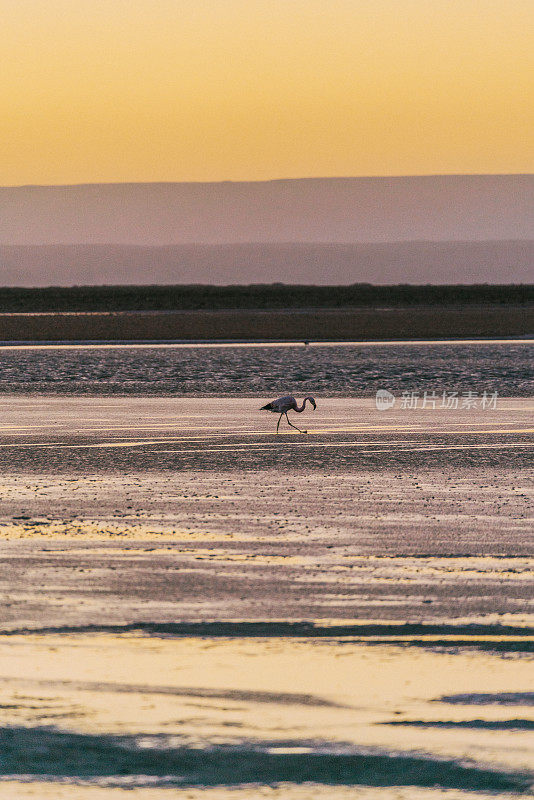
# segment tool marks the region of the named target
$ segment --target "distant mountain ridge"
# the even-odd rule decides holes
[[[181,245],[158,247],[146,247],[127,245],[54,245],[34,246],[0,245],[0,286],[57,286],[117,284],[212,284],[216,285],[268,283],[340,285],[364,282],[375,284],[471,284],[475,283],[516,284],[534,283],[534,241],[508,241],[475,242],[403,242],[364,244],[317,244],[309,243],[275,244]]]
[[[255,182],[108,184],[64,186],[29,186],[0,188],[0,243],[5,245],[64,244],[125,244],[151,246],[195,244],[306,243],[342,244],[429,241],[441,242],[534,239],[534,175],[447,175],[441,176],[334,178],[317,178]]]

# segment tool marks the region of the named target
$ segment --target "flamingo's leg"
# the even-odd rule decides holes
[[[307,431],[301,429],[291,423],[287,414],[287,412],[285,412],[286,419],[289,425],[297,430],[301,433],[307,433]]]
[[[279,417],[278,423],[277,424],[276,433],[278,433],[279,429],[280,422],[283,415],[283,413],[281,413]]]

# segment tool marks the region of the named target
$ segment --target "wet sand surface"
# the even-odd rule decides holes
[[[1,797],[99,798],[121,796],[127,787],[139,798],[183,797],[336,797],[389,798],[466,797],[473,791],[513,795],[529,793],[534,733],[532,680],[534,560],[532,550],[534,405],[527,399],[499,398],[497,410],[392,409],[379,413],[372,399],[319,399],[318,409],[293,418],[308,434],[284,428],[275,436],[276,417],[257,412],[264,399],[4,396],[0,429],[1,505],[0,520],[1,573],[0,702],[4,723],[0,731]]]

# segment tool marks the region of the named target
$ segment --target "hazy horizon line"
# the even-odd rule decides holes
[[[368,180],[389,180],[409,178],[498,177],[534,177],[534,172],[442,172],[433,173],[403,173],[374,175],[370,174],[354,175],[325,175],[294,177],[283,177],[264,179],[230,179],[208,180],[166,180],[112,181],[86,181],[67,183],[47,183],[5,184],[0,185],[0,189],[49,188],[60,188],[94,186],[183,185],[230,184],[259,184],[303,181]]]
[[[259,246],[263,247],[278,246],[305,247],[309,246],[342,247],[373,246],[385,245],[389,246],[423,244],[453,244],[457,245],[466,244],[508,243],[515,242],[525,243],[534,242],[534,232],[531,238],[513,238],[463,239],[416,239],[337,241],[313,240],[261,240],[213,242],[169,242],[161,244],[139,244],[134,242],[120,241],[92,242],[88,241],[70,242],[42,242],[30,244],[0,241],[0,248],[8,247],[13,248],[67,247],[71,248],[84,247],[104,248],[113,247],[124,247],[140,249],[163,249],[177,247],[203,247],[207,248]]]

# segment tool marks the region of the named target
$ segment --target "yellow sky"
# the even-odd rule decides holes
[[[0,0],[2,31],[0,95],[0,184],[93,182],[97,181],[254,180],[282,177],[401,174],[534,172],[534,0]]]

